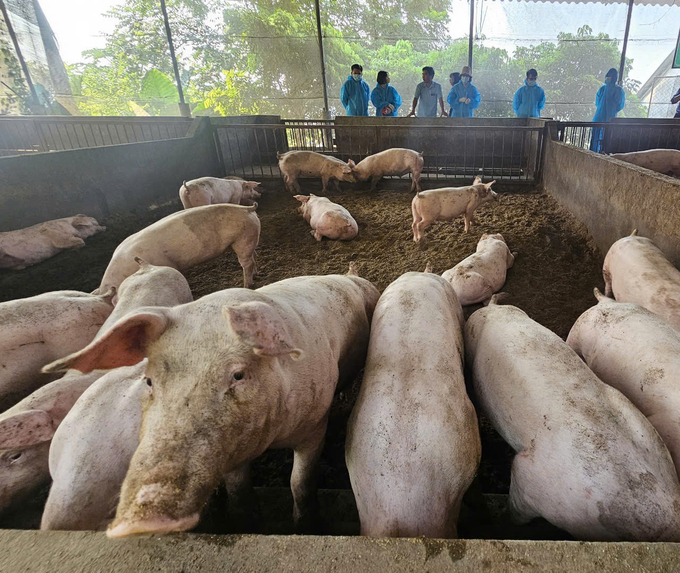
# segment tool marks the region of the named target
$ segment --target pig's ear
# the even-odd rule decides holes
[[[255,188],[261,185],[261,183],[260,182],[252,181],[245,181],[244,184],[245,187],[251,188]]]
[[[309,202],[310,196],[299,195],[295,195],[294,198],[303,203]]]
[[[293,360],[298,360],[302,355],[302,351],[292,346],[287,339],[288,335],[283,321],[276,311],[266,303],[254,301],[223,308],[223,312],[235,334],[244,342],[252,345],[255,354],[263,356],[274,356],[290,355]]]
[[[479,184],[483,182],[482,181],[481,177],[477,176],[476,176],[473,181],[473,185]]]
[[[28,410],[0,420],[0,449],[18,449],[33,446],[51,440],[56,430],[53,423],[52,417],[46,412],[42,410]]]
[[[487,188],[485,189],[490,189],[490,188],[496,181],[494,180],[484,185]]]
[[[356,163],[351,159],[349,159],[347,163],[351,168],[355,168],[356,167]]]
[[[41,369],[43,373],[63,372],[69,369],[76,369],[83,373],[88,373],[97,369],[107,370],[124,366],[132,366],[143,360],[147,354],[148,346],[159,338],[168,326],[170,320],[166,310],[158,308],[148,308],[129,315],[119,321],[103,336],[80,351],[50,364]]]

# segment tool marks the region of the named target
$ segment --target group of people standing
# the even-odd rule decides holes
[[[475,109],[480,106],[481,96],[479,91],[472,82],[471,68],[465,65],[459,73],[455,72],[450,74],[449,80],[451,87],[446,100],[450,107],[448,113],[445,109],[442,86],[434,81],[435,71],[430,65],[422,68],[422,82],[417,85],[408,117],[414,116],[423,117],[473,117]],[[375,115],[384,117],[397,116],[397,110],[402,104],[402,99],[394,87],[390,86],[390,77],[388,72],[380,71],[377,76],[377,84],[371,92],[369,86],[362,78],[363,70],[362,65],[354,64],[351,68],[351,74],[341,88],[341,101],[349,116],[368,116],[368,105],[369,99],[375,108]],[[538,117],[545,105],[545,92],[537,83],[538,72],[534,68],[527,70],[525,82],[516,92],[513,99],[513,109],[517,117],[523,118]],[[618,71],[612,67],[606,74],[604,85],[598,90],[596,97],[597,110],[593,122],[606,122],[615,117],[625,104],[625,94],[623,89],[617,85]]]

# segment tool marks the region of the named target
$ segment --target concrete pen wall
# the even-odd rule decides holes
[[[676,266],[680,265],[680,180],[663,175],[601,155],[554,141],[548,141],[543,176],[544,189],[586,226],[602,253],[606,253],[614,242],[637,228],[640,235],[652,239],[656,244]]]
[[[202,176],[223,176],[208,118],[196,118],[185,138],[35,154],[0,158],[0,232],[23,228],[48,220],[80,214],[103,218],[113,213],[128,210],[177,197],[182,181]]]

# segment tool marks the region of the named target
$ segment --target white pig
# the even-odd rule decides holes
[[[371,179],[371,190],[375,190],[381,177],[395,175],[402,176],[407,173],[412,173],[412,182],[411,191],[420,191],[420,176],[424,165],[423,154],[409,149],[399,148],[393,148],[368,156],[356,165],[351,159],[347,162],[353,169],[356,179],[363,181]]]
[[[426,229],[435,221],[450,221],[459,216],[464,214],[465,224],[465,232],[468,233],[474,221],[474,211],[480,205],[490,200],[497,199],[497,194],[490,189],[495,181],[485,184],[481,183],[481,179],[477,176],[472,185],[463,187],[434,189],[416,193],[412,201],[413,224],[414,242],[420,242]]]
[[[652,170],[656,172],[673,176],[680,177],[680,150],[672,149],[653,149],[644,151],[612,154],[611,157],[619,160]]]
[[[658,316],[635,304],[617,302],[602,295],[596,288],[595,294],[599,302],[580,316],[570,331],[567,342],[584,360],[597,376],[606,383],[622,392],[649,420],[659,433],[666,444],[674,461],[676,468],[680,474],[680,359],[680,333]]]
[[[94,218],[83,215],[69,217],[48,221],[23,229],[0,233],[0,268],[19,270],[38,263],[55,255],[64,249],[79,248],[85,245],[84,239],[107,229],[99,225]]]
[[[358,233],[358,225],[348,210],[324,197],[318,197],[312,194],[309,196],[297,195],[293,197],[302,203],[299,209],[303,217],[312,227],[311,233],[318,242],[325,236],[330,239],[349,240],[355,238]]]
[[[268,448],[293,448],[294,460],[291,483],[294,501],[294,519],[301,529],[313,524],[318,506],[314,476],[315,467],[322,450],[330,405],[338,382],[352,380],[363,365],[367,349],[370,320],[379,292],[370,282],[355,276],[294,277],[253,290],[233,288],[206,295],[197,301],[170,309],[148,308],[126,315],[103,337],[89,347],[46,368],[49,373],[73,367],[85,373],[98,368],[113,368],[149,359],[144,371],[146,390],[139,446],[133,457],[123,485],[115,520],[107,532],[111,538],[147,532],[159,533],[191,529],[198,523],[201,509],[217,485],[225,480],[238,490],[236,475],[245,476],[250,462]]]
[[[125,239],[115,250],[97,292],[102,292],[111,287],[118,287],[122,281],[139,269],[133,257],[138,256],[153,265],[168,266],[182,271],[221,255],[230,246],[234,250],[243,269],[245,288],[252,285],[255,268],[255,251],[259,243],[260,221],[255,211],[257,204],[247,207],[228,204],[218,204],[184,210],[169,215]]]
[[[465,325],[466,362],[471,369],[475,395],[483,413],[516,453],[512,466],[508,508],[520,524],[540,516],[581,540],[680,541],[680,484],[669,452],[651,423],[623,394],[599,380],[568,345],[555,334],[532,320],[517,307],[494,305],[495,294],[490,305],[474,313]]]
[[[340,190],[339,181],[355,182],[356,180],[352,167],[337,158],[309,151],[290,151],[282,154],[277,151],[278,164],[285,183],[286,189],[292,192],[302,193],[302,191],[297,179],[301,177],[320,177],[322,181],[322,190],[326,193],[328,181],[333,180],[337,189]]]
[[[443,273],[442,277],[451,284],[458,298],[463,306],[474,304],[487,300],[504,285],[506,278],[506,271],[513,266],[514,256],[508,248],[501,234],[483,234],[478,242],[476,252]]]
[[[254,204],[254,200],[260,198],[261,194],[256,188],[260,186],[260,182],[239,180],[229,180],[213,177],[203,177],[189,181],[184,181],[179,191],[181,201],[185,209],[193,207],[222,203],[228,203],[249,206]]]
[[[637,304],[662,317],[676,328],[680,328],[680,273],[650,239],[637,236],[637,229],[632,234],[617,241],[610,248],[603,263],[603,275],[605,282],[605,296],[613,296],[619,302],[629,302]]]
[[[54,291],[37,296],[0,303],[0,400],[0,412],[9,408],[38,388],[54,378],[40,373],[41,368],[52,361],[85,347],[94,337],[113,309],[111,302],[112,291],[100,296],[73,291]]]
[[[473,480],[481,458],[481,446],[475,410],[466,393],[463,369],[463,310],[451,286],[442,278],[432,274],[408,272],[395,281],[381,294],[373,316],[367,359],[360,392],[348,423],[346,446],[346,462],[360,517],[362,535],[385,537],[418,537],[449,538],[457,536],[457,520],[463,495]]]
[[[113,518],[121,488],[131,459],[138,445],[142,414],[142,399],[148,388],[143,375],[147,360],[134,366],[117,368],[103,375],[83,393],[56,431],[49,453],[49,472],[53,480],[41,522],[41,530],[104,530]]]
[[[61,378],[40,388],[4,413],[0,415],[0,512],[24,499],[49,481],[48,448],[57,428],[79,398],[105,371],[96,371],[86,375],[72,369]],[[173,306],[190,302],[192,297],[188,283],[180,272],[168,267],[157,267],[137,258],[140,269],[121,283],[118,303],[95,337],[99,339],[124,315],[142,306]],[[78,441],[76,433],[66,432],[66,436]]]

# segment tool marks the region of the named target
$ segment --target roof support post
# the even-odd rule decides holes
[[[468,65],[472,70],[473,50],[474,28],[474,0],[470,0],[470,12],[469,35],[468,58]]]
[[[619,70],[618,81],[619,85],[622,85],[624,73],[625,65],[625,61],[627,49],[632,13],[634,4],[634,0],[628,0],[628,7],[627,18],[624,36],[622,48],[620,65]]]
[[[186,117],[190,117],[190,108],[185,102],[178,66],[173,44],[171,31],[165,0],[160,0],[160,4],[164,21],[165,29],[174,71],[180,103],[179,104],[179,108],[181,116]]]
[[[323,114],[324,119],[330,119],[330,116],[328,100],[328,93],[323,44],[322,30],[320,12],[320,4],[319,0],[315,0],[315,9],[318,40],[321,69],[323,88],[324,105]]]

